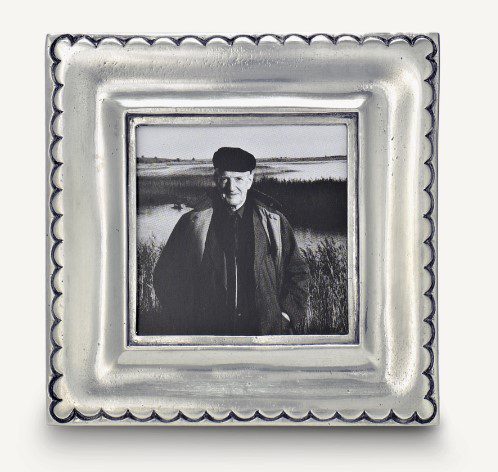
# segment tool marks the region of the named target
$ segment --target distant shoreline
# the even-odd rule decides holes
[[[213,161],[210,159],[193,159],[189,160],[185,159],[182,160],[178,159],[161,158],[149,157],[137,157],[137,164],[162,164],[181,165],[204,164],[209,164]],[[347,160],[347,156],[322,156],[318,157],[303,157],[291,158],[287,157],[277,158],[262,158],[256,160],[260,163],[279,162],[285,163],[290,162],[322,162],[342,160]]]

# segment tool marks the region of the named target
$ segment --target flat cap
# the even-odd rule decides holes
[[[256,166],[256,161],[254,156],[250,153],[240,148],[226,147],[222,147],[215,152],[213,156],[213,166],[217,169],[223,171],[245,172],[254,170]]]

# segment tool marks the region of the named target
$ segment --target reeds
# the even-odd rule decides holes
[[[326,239],[315,249],[304,249],[303,253],[310,269],[310,283],[309,287],[310,305],[310,310],[302,326],[298,327],[299,334],[347,334],[348,330],[347,270],[347,253],[343,243],[337,238],[331,237]],[[152,240],[148,244],[140,243],[137,248],[137,295],[138,329],[140,334],[154,334],[154,329],[160,314],[159,303],[154,293],[152,276],[154,268],[162,248]]]
[[[310,279],[309,292],[311,309],[302,329],[305,334],[348,334],[348,307],[347,284],[347,252],[343,242],[338,239],[330,237],[318,245],[317,249],[304,249],[303,253],[310,269]]]

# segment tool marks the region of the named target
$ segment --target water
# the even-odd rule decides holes
[[[163,206],[149,207],[137,215],[137,238],[139,244],[149,244],[153,243],[158,246],[165,245],[179,218],[184,214],[192,209],[188,207],[184,207],[180,210],[173,208],[173,205],[169,204]],[[329,232],[309,229],[294,228],[294,232],[299,247],[315,249],[323,241],[327,238],[332,236],[342,238],[345,242],[346,237],[335,235]]]
[[[191,208],[183,206],[182,210],[175,209],[172,204],[162,205],[163,206],[148,207],[143,210],[138,212],[137,219],[137,239],[139,243],[149,244],[152,240],[156,245],[160,246],[165,244],[179,219],[183,214],[191,210]]]
[[[324,162],[323,161],[317,162],[308,161],[304,162],[293,162],[285,164],[277,163],[269,163],[268,170],[263,169],[259,175],[267,175],[282,181],[302,180],[311,181],[322,179],[347,180],[347,167],[346,160],[332,160]]]
[[[266,176],[275,178],[282,181],[297,180],[304,180],[311,181],[319,179],[347,180],[347,163],[346,159],[332,159],[328,161],[319,161],[307,160],[300,162],[293,161],[289,162],[264,162],[258,165],[256,169],[256,176]],[[212,163],[194,164],[176,164],[158,163],[146,164],[140,163],[137,167],[137,172],[139,176],[156,177],[177,176],[183,174],[210,175],[213,171]]]

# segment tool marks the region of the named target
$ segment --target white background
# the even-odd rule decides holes
[[[0,343],[2,365],[0,462],[5,470],[124,470],[352,470],[449,470],[496,470],[496,366],[498,339],[497,278],[497,181],[496,16],[492,2],[385,1],[278,1],[260,0],[184,2],[151,1],[9,2],[2,5],[1,131],[4,166],[1,174],[0,197],[3,218],[0,233],[2,253],[1,292],[2,337]],[[50,32],[242,32],[361,33],[375,31],[438,31],[442,34],[441,99],[439,161],[439,283],[441,426],[433,428],[339,428],[333,429],[223,428],[58,428],[45,426],[45,251],[44,34]]]

